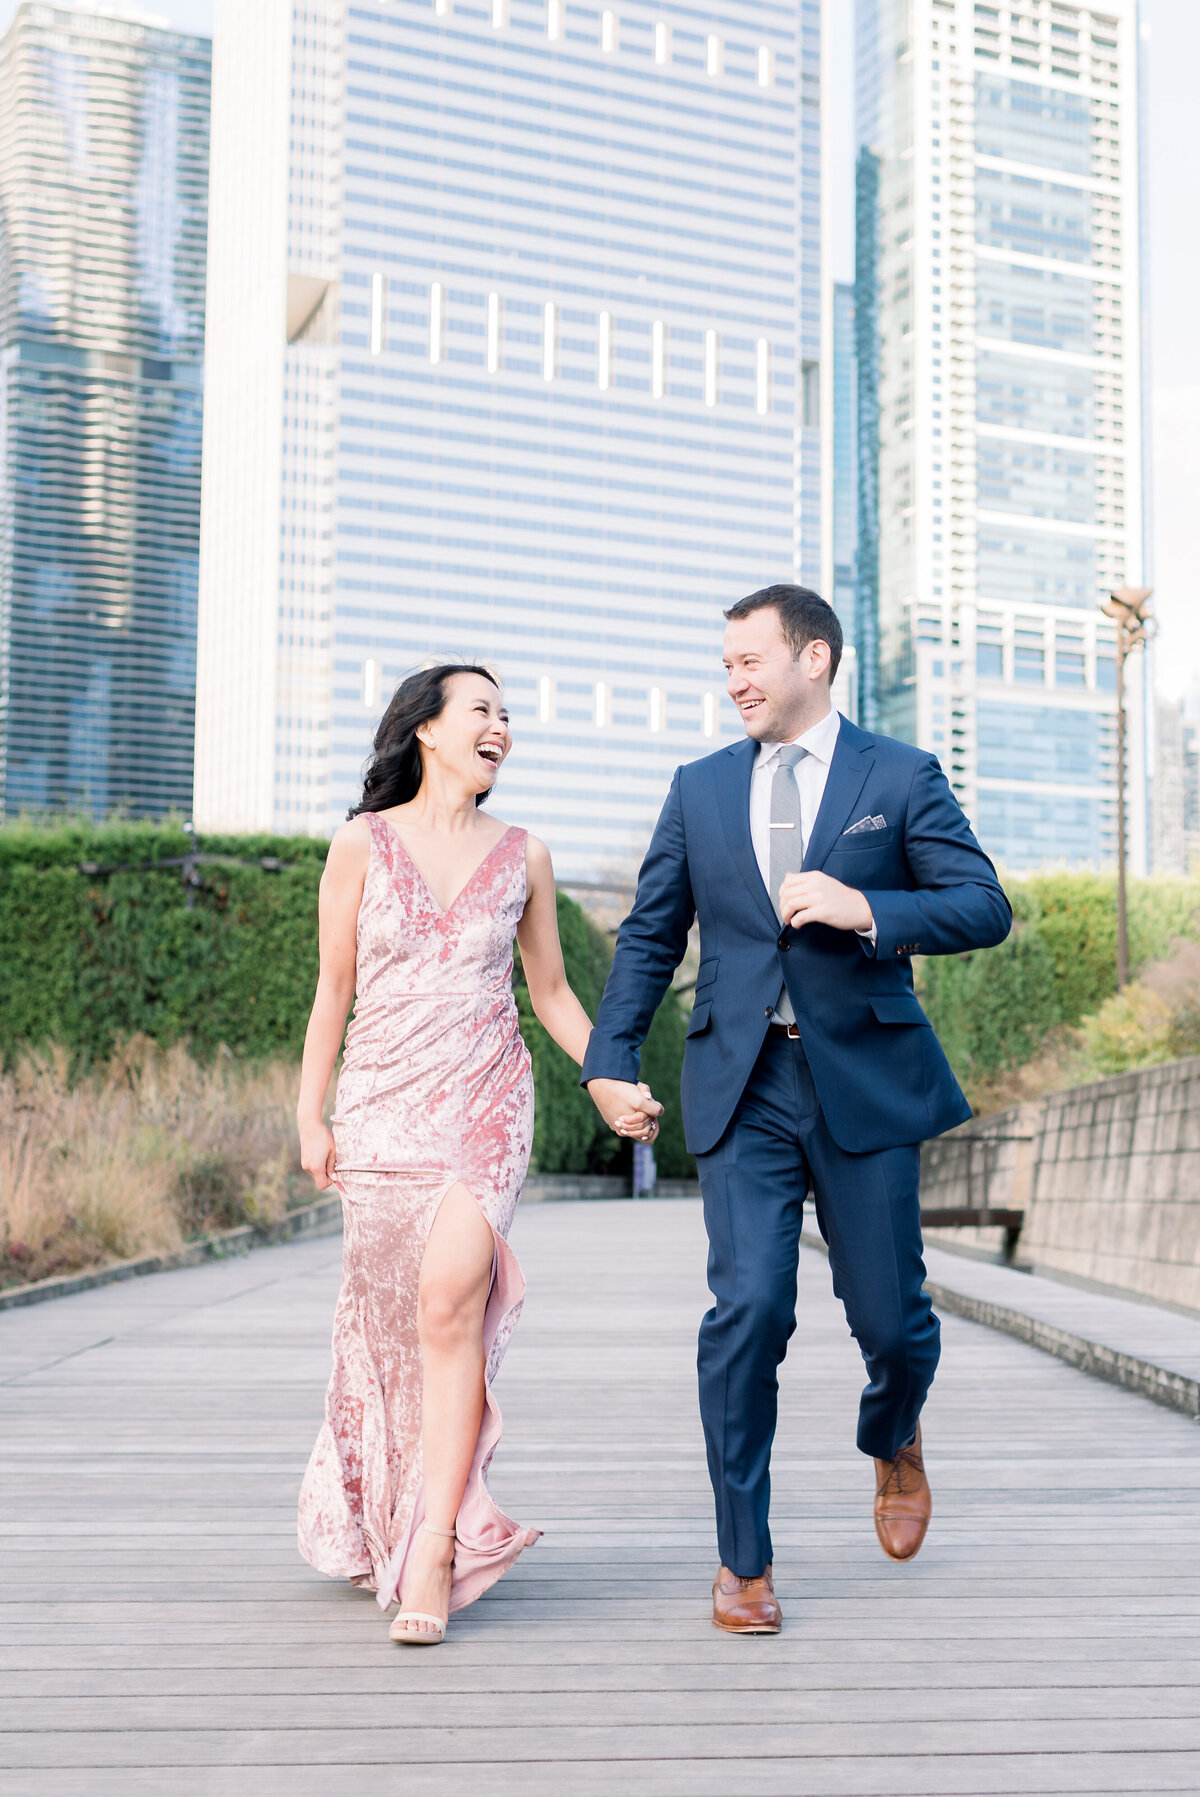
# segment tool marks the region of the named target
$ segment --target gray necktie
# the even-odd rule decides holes
[[[808,751],[799,745],[791,744],[780,748],[771,791],[769,872],[771,901],[782,921],[779,905],[779,891],[785,876],[801,871],[805,846],[803,836],[799,791],[794,769]],[[776,1005],[777,1016],[789,1024],[796,1020],[785,986]]]

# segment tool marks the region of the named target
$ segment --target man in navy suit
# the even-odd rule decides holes
[[[701,1410],[715,1500],[721,1564],[713,1590],[713,1624],[731,1632],[778,1633],[769,1526],[770,1452],[777,1419],[777,1371],[795,1324],[796,1278],[804,1198],[811,1187],[834,1283],[869,1373],[859,1411],[858,1446],[876,1461],[875,1527],[885,1554],[909,1560],[922,1543],[932,1506],[922,1460],[919,1416],[939,1358],[939,1326],[925,1290],[918,1194],[920,1142],[965,1120],[971,1112],[914,993],[911,956],[957,953],[1000,943],[1011,929],[1011,908],[934,755],[856,727],[830,707],[843,636],[833,608],[806,588],[777,584],[750,595],[725,612],[727,689],[742,717],[747,740],[677,769],[640,873],[635,905],[623,925],[581,1076],[606,1119],[657,1108],[638,1085],[639,1049],[699,918],[701,952],[680,1091],[687,1144],[697,1159],[710,1249],[708,1279],[714,1303],[701,1322],[698,1359]]]

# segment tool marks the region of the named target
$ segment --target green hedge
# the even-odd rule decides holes
[[[7,1055],[20,1045],[57,1040],[69,1046],[83,1065],[106,1059],[120,1040],[139,1032],[167,1045],[186,1037],[203,1059],[223,1044],[247,1059],[299,1059],[317,975],[317,890],[328,844],[323,840],[262,835],[190,837],[173,826],[70,824],[46,829],[17,824],[0,828],[0,1044]],[[516,983],[522,1031],[532,1051],[537,1095],[535,1166],[545,1172],[577,1172],[627,1161],[629,1150],[608,1133],[579,1084],[577,1070],[536,1024],[519,971]],[[665,1177],[690,1173],[679,1120],[678,1093],[685,1021],[677,1000],[669,994],[652,1028],[644,1058],[646,1077],[668,1105],[656,1158]],[[612,955],[608,942],[571,899],[560,893],[558,907],[566,968],[573,988],[593,1016]],[[255,865],[199,864],[187,885],[179,868],[159,865],[195,851]],[[80,863],[124,871],[81,873]],[[284,863],[274,871],[257,864],[263,858]]]
[[[960,1078],[971,1080],[1029,1061],[1054,1026],[1076,1026],[1115,992],[1115,875],[1060,871],[1028,876],[1006,884],[1015,918],[1013,934],[999,947],[954,957],[932,958],[919,964],[918,977],[925,1007]],[[1174,937],[1200,935],[1200,880],[1157,878],[1128,882],[1130,957],[1133,968],[1164,955]]]

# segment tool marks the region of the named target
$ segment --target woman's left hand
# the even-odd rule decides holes
[[[617,1117],[612,1126],[618,1135],[652,1144],[656,1139],[659,1132],[659,1117],[647,1115],[638,1111]],[[647,1098],[653,1098],[651,1090],[644,1082],[638,1082],[638,1091]]]

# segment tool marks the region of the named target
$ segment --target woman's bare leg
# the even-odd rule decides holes
[[[427,1242],[420,1274],[417,1318],[423,1368],[422,1422],[424,1514],[431,1528],[453,1530],[477,1443],[485,1402],[483,1334],[484,1313],[490,1289],[494,1250],[493,1232],[468,1188],[460,1182],[449,1190],[440,1205]],[[448,1613],[454,1541],[422,1530],[414,1537],[404,1578],[403,1607],[445,1617]],[[412,1633],[431,1633],[426,1624],[408,1624]]]

